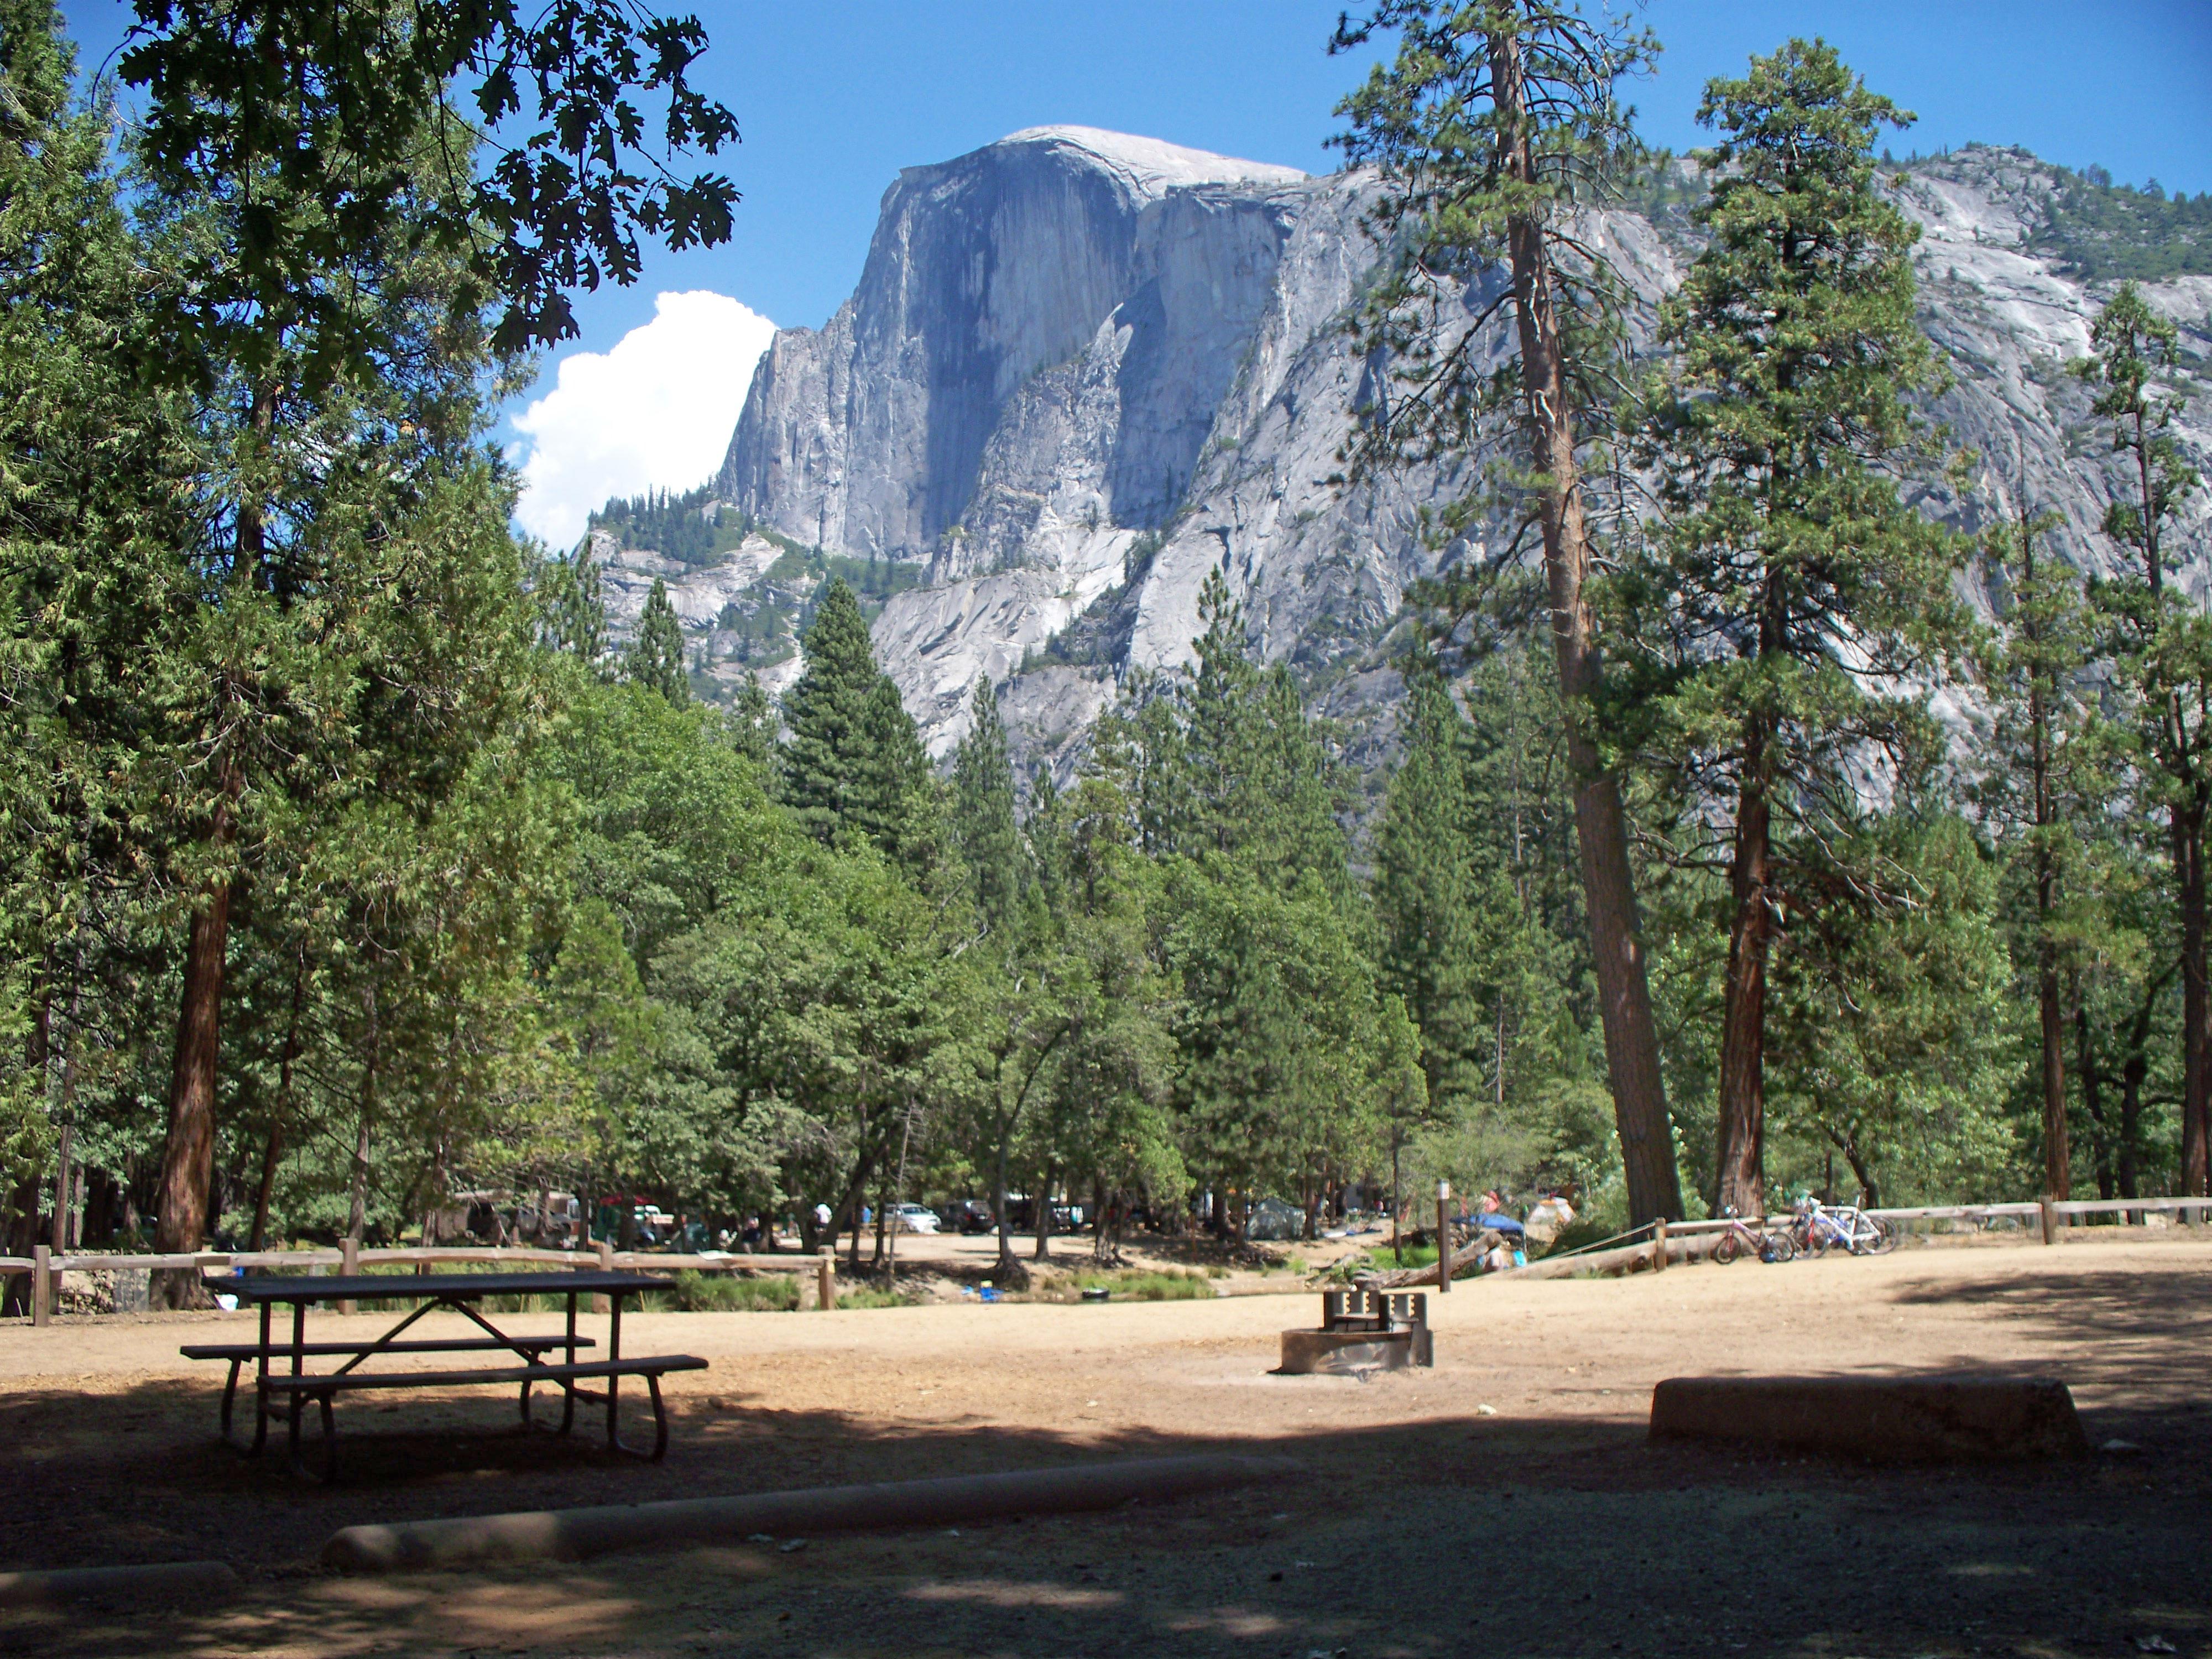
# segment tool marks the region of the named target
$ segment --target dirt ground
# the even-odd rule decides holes
[[[338,1407],[346,1479],[331,1490],[291,1479],[280,1456],[240,1459],[215,1440],[220,1368],[181,1360],[179,1341],[247,1338],[245,1316],[166,1316],[0,1328],[0,1567],[220,1558],[239,1567],[246,1592],[228,1604],[0,1613],[0,1652],[116,1655],[899,1656],[1283,1655],[1293,1659],[1483,1655],[2212,1655],[2212,1242],[2114,1232],[2056,1248],[1911,1249],[1884,1259],[1691,1267],[1616,1280],[1465,1281],[1431,1303],[1436,1368],[1358,1379],[1273,1376],[1279,1329],[1316,1322],[1312,1294],[1097,1306],[945,1304],[827,1314],[659,1314],[624,1320],[624,1351],[697,1352],[711,1369],[672,1379],[672,1449],[658,1468],[517,1431],[506,1393],[353,1397]],[[1091,1516],[629,1555],[479,1572],[346,1580],[313,1565],[329,1532],[350,1522],[908,1478],[1198,1449],[1255,1450],[1295,1459],[1304,1473],[1274,1484]],[[2059,1376],[2072,1386],[2099,1455],[2080,1464],[1898,1471],[1645,1441],[1650,1385],[1679,1373],[1917,1373],[1964,1370]]]

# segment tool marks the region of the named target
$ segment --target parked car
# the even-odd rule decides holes
[[[965,1235],[973,1236],[988,1233],[995,1230],[996,1223],[990,1206],[982,1200],[970,1199],[951,1204],[938,1213],[944,1228]]]
[[[934,1212],[918,1203],[903,1203],[896,1206],[892,1213],[893,1218],[900,1231],[921,1234],[937,1234],[940,1228],[939,1218]]]

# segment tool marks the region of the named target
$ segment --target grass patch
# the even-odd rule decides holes
[[[729,1273],[679,1270],[670,1290],[647,1293],[644,1305],[653,1310],[717,1312],[737,1311],[793,1311],[798,1307],[798,1288],[795,1278],[781,1274],[756,1278]]]
[[[848,1291],[840,1289],[836,1306],[841,1310],[860,1310],[908,1307],[919,1305],[922,1298],[915,1293],[871,1287],[864,1287]]]
[[[1119,1272],[1079,1272],[1054,1288],[1063,1292],[1062,1299],[1076,1300],[1085,1289],[1105,1289],[1115,1296],[1132,1300],[1155,1301],[1213,1298],[1214,1293],[1209,1273],[1199,1270],[1170,1268],[1158,1270],[1126,1270]]]
[[[1393,1272],[1400,1269],[1433,1266],[1438,1258],[1435,1244],[1408,1245],[1401,1252],[1385,1248],[1346,1256],[1338,1261],[1325,1276],[1327,1283],[1350,1284],[1362,1275]]]

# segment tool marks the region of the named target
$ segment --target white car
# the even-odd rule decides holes
[[[928,1208],[917,1203],[907,1203],[896,1206],[892,1217],[901,1231],[921,1234],[934,1234],[939,1231],[940,1224],[939,1217]]]

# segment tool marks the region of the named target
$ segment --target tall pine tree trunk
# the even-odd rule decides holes
[[[2069,975],[2069,994],[2075,1039],[2076,1068],[2084,1097],[2085,1113],[2092,1126],[2100,1198],[2110,1200],[2119,1191],[2115,1158],[2114,1139],[2106,1124],[2102,1091],[2104,1079],[2096,1064],[2090,1024],[2085,1005],[2078,969]]]
[[[2204,805],[2193,788],[2185,803],[2176,805],[2172,816],[2173,854],[2179,892],[2182,928],[2181,972],[2183,985],[2184,1060],[2181,1186],[2185,1195],[2205,1195],[2208,1187],[2208,1101],[2212,1101],[2212,1007],[2208,1007],[2207,958],[2207,900],[2203,865]]]
[[[155,1250],[161,1254],[188,1254],[202,1249],[208,1221],[207,1203],[213,1176],[216,1094],[232,882],[227,877],[213,883],[190,923],[169,1095],[169,1110],[159,1189]],[[196,1269],[165,1270],[155,1274],[154,1299],[161,1306],[181,1308],[207,1305],[207,1296]],[[228,846],[232,823],[227,799],[217,805],[212,839],[218,849]]]
[[[1583,586],[1590,560],[1556,295],[1542,225],[1531,215],[1515,219],[1509,233],[1527,427],[1536,471],[1544,477],[1540,509],[1556,665],[1565,711],[1568,757],[1575,781],[1574,809],[1583,892],[1632,1223],[1684,1216],[1645,964],[1638,937],[1626,816],[1617,778],[1604,770],[1586,724],[1585,700],[1597,683],[1600,662]],[[1488,35],[1494,101],[1508,135],[1500,143],[1516,183],[1531,185],[1535,176],[1519,38],[1508,27]]]
[[[377,1072],[380,1054],[380,1030],[374,985],[371,984],[363,993],[368,1024],[368,1053],[363,1073],[356,1139],[352,1163],[347,1236],[358,1247],[363,1238],[366,1224],[366,1200],[376,1097]]]
[[[2054,831],[2054,812],[2050,779],[2048,712],[2039,665],[2033,672],[2029,692],[2034,818],[2039,836],[2035,858],[2045,1196],[2062,1200],[2070,1197],[2070,1164],[2063,1057],[2064,1024],[2057,946],[2051,933],[2056,884],[2054,859],[2048,838]],[[2029,583],[2035,579],[2031,545],[2025,567]]]
[[[1763,1215],[1764,1060],[1764,1013],[1771,930],[1771,825],[1765,780],[1766,735],[1759,721],[1747,726],[1731,871],[1732,916],[1726,975],[1718,1100],[1718,1205],[1746,1217]]]
[[[221,1008],[234,878],[227,871],[212,880],[191,922],[175,1043],[156,1231],[156,1251],[177,1255],[198,1250],[204,1241],[214,1154],[216,1098],[220,1054]],[[218,790],[208,840],[220,870],[235,836],[235,807],[244,787],[235,751],[220,746],[216,763]],[[261,502],[250,497],[238,506],[234,580],[255,580],[266,549]],[[196,1270],[157,1273],[151,1297],[158,1304],[177,1307],[207,1304],[207,1294]],[[273,428],[274,390],[257,388],[249,417],[252,430],[264,446]],[[228,713],[231,690],[227,680],[217,696]]]
[[[286,1037],[280,1060],[277,1102],[269,1127],[249,1248],[256,1252],[264,1248],[274,1185],[282,1153],[284,1126],[293,1104],[293,1074],[299,1051],[307,971],[304,948],[295,974]]]

